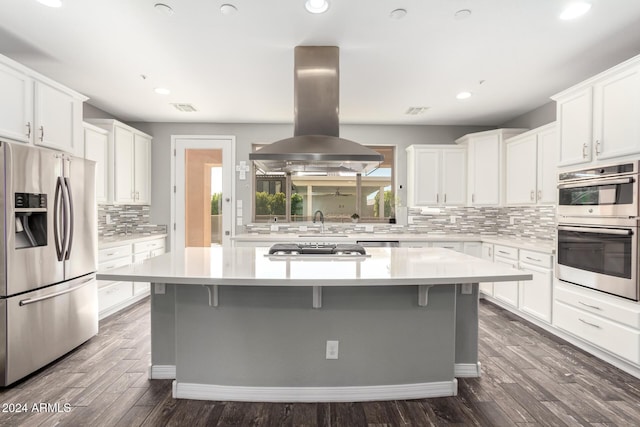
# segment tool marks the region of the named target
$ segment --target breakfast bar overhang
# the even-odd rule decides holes
[[[267,248],[213,248],[189,248],[150,259],[143,263],[98,273],[98,280],[151,282],[151,379],[174,379],[173,397],[180,398],[231,401],[311,402],[410,399],[457,395],[457,377],[480,376],[478,356],[478,282],[512,282],[531,280],[531,274],[442,248],[368,248],[367,256],[270,256]]]

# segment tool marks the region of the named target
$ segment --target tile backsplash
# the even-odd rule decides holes
[[[354,223],[325,223],[325,232],[354,234],[361,233],[368,233],[449,234],[474,234],[506,236],[544,241],[551,241],[555,240],[556,220],[556,206],[533,206],[529,207],[441,207],[433,209],[412,208],[408,210],[408,225],[376,223],[372,224]],[[271,229],[276,225],[278,233],[320,233],[320,225],[316,224],[280,223],[276,224],[266,223],[253,223],[245,226],[245,231],[249,233],[266,233],[277,232]]]
[[[158,225],[149,223],[150,215],[150,206],[146,205],[119,205],[105,204],[103,205],[98,205],[98,232],[99,238],[129,235],[141,235],[162,234],[167,233],[167,225]]]

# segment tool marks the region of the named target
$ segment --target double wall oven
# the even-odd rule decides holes
[[[640,160],[621,164],[597,167],[561,173],[559,177],[558,192],[557,263],[556,275],[559,280],[590,288],[635,301],[639,301],[638,268],[638,236],[640,221],[640,214],[638,186]]]

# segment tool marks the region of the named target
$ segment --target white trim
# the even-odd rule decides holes
[[[99,313],[99,320],[102,320],[142,300],[150,295],[150,292],[147,290],[124,300],[120,302],[105,309]]]
[[[150,365],[148,374],[150,379],[176,379],[176,365]]]
[[[410,384],[374,386],[324,387],[259,387],[229,386],[188,383],[173,381],[173,398],[202,400],[238,401],[277,402],[349,402],[415,399],[455,396],[457,395],[457,378],[450,381]]]
[[[481,376],[481,362],[471,363],[466,364],[460,363],[461,364],[456,363],[454,366],[454,376],[457,378],[477,378]]]

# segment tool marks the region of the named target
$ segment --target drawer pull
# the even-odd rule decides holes
[[[580,318],[578,318],[579,321],[589,326],[599,329],[601,329],[601,326],[591,323]]]
[[[601,308],[597,306],[592,305],[581,302],[583,301],[578,301],[578,303],[586,307],[591,308],[597,310],[601,310]]]
[[[503,254],[510,255],[510,253],[505,251],[499,250],[496,252]]]
[[[540,259],[532,258],[528,256],[525,256],[526,259],[537,262],[542,262],[542,260]]]

